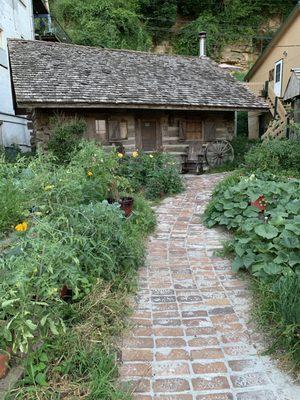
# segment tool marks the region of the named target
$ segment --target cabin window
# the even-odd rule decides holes
[[[185,139],[188,140],[194,140],[192,141],[198,140],[202,140],[202,120],[187,120],[185,126]]]
[[[120,122],[120,139],[123,139],[124,140],[128,138],[128,126],[127,121],[123,120],[121,121]]]
[[[120,120],[122,121],[114,120],[110,120],[108,121],[109,133],[109,141],[112,142],[122,140],[126,140],[128,137],[128,125],[126,120]]]
[[[101,142],[105,142],[107,137],[106,120],[95,120],[95,130],[97,139],[101,141]]]

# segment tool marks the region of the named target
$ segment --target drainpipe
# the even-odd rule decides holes
[[[206,56],[206,31],[205,33],[204,31],[199,33],[199,57],[203,57]]]

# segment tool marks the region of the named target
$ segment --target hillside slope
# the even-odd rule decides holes
[[[52,0],[50,4],[54,14],[75,43],[88,45],[139,50],[152,50],[163,43],[162,49],[178,54],[189,55],[197,55],[198,49],[198,32],[204,30],[208,32],[207,46],[209,55],[215,59],[238,64],[242,61],[242,65],[252,62],[252,57],[245,57],[243,51],[256,54],[266,45],[283,19],[292,9],[296,2],[295,0],[234,0]],[[231,51],[232,43],[235,50]]]

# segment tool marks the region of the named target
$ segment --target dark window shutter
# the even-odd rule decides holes
[[[186,138],[186,121],[184,120],[180,120],[179,123],[179,140],[180,140],[184,141]]]
[[[110,120],[108,121],[108,125],[109,141],[111,142],[115,141],[120,140],[120,122],[115,120]]]
[[[208,141],[212,141],[216,139],[216,125],[214,121],[206,120],[204,123],[204,140]]]

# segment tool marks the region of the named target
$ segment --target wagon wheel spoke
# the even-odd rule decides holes
[[[208,165],[213,167],[214,166],[219,166],[226,162],[231,161],[233,161],[234,157],[234,153],[233,149],[231,145],[228,141],[224,140],[217,140],[214,142],[212,142],[207,145],[205,153],[205,157]]]

